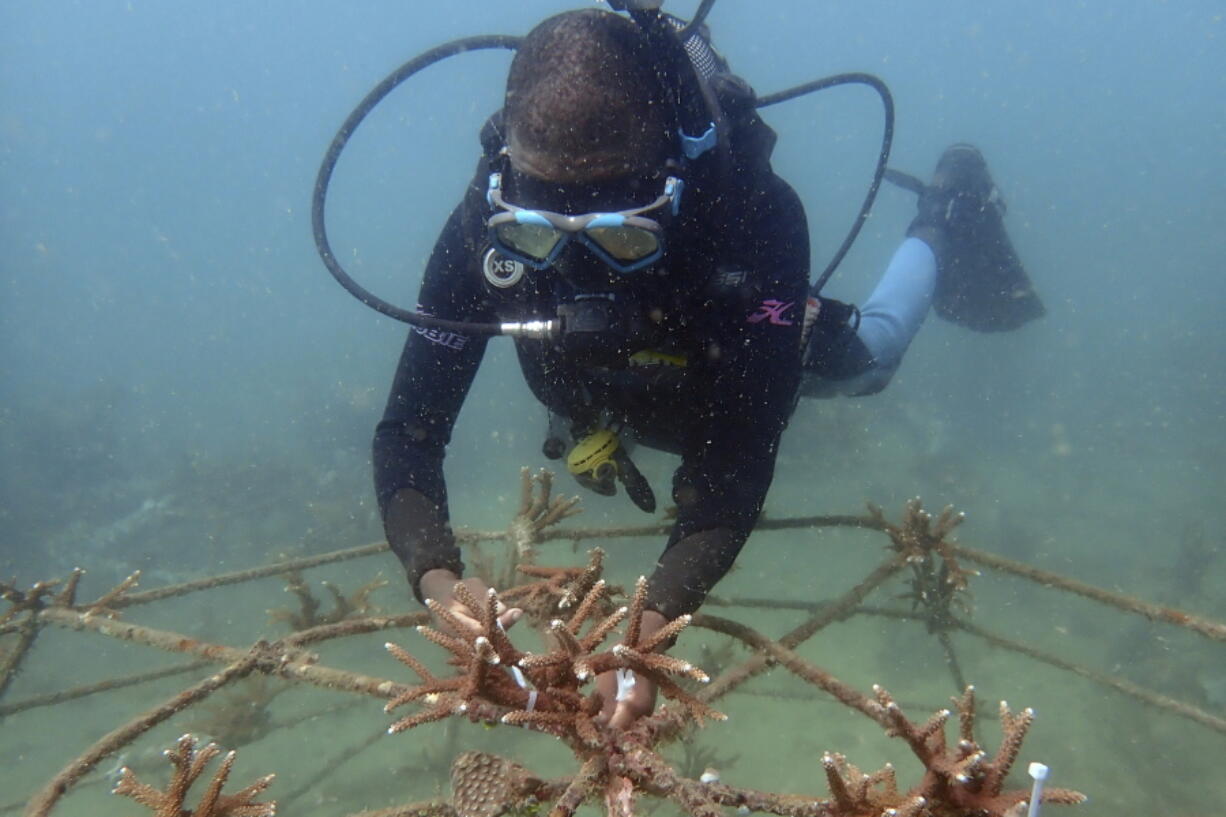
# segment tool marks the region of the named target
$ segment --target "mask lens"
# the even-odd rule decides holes
[[[590,239],[613,258],[619,261],[634,262],[648,257],[660,251],[660,243],[657,235],[652,231],[639,227],[626,227],[609,227],[589,228],[586,232]]]
[[[543,260],[548,257],[563,236],[562,232],[552,227],[536,224],[508,223],[500,225],[496,228],[497,237],[508,248],[529,258]]]

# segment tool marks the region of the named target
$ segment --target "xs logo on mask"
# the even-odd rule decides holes
[[[793,326],[793,321],[785,317],[785,313],[794,305],[794,301],[783,302],[776,299],[766,299],[758,306],[758,311],[748,316],[747,322],[754,324],[766,321],[771,325],[786,326]]]

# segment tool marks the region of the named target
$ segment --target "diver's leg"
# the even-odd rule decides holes
[[[930,246],[919,238],[906,238],[898,248],[873,292],[861,308],[861,315],[857,335],[872,355],[876,368],[887,368],[892,372],[897,367],[928,313],[937,282],[937,266],[935,254]]]

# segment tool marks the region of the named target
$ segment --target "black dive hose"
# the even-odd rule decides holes
[[[683,43],[692,35],[698,32],[699,27],[704,23],[705,19],[717,0],[703,0],[691,19],[677,34],[679,40]]]
[[[441,319],[396,307],[365,289],[349,276],[334,256],[326,233],[325,214],[327,192],[335,164],[349,139],[372,109],[400,84],[420,71],[442,60],[463,52],[487,49],[516,49],[522,38],[506,35],[481,35],[455,40],[429,50],[407,62],[384,79],[351,112],[334,137],[320,165],[312,197],[312,229],[317,250],[325,266],[342,287],[364,304],[386,316],[416,326],[477,335],[496,335],[505,333],[507,325],[495,323],[471,323]]]
[[[395,70],[370,91],[348,116],[334,137],[320,164],[312,197],[312,229],[317,250],[326,268],[343,288],[364,304],[386,316],[418,327],[478,335],[502,335],[546,337],[557,330],[556,321],[542,320],[519,323],[473,323],[443,319],[396,307],[368,291],[350,277],[334,256],[327,235],[325,214],[328,189],[336,163],[349,139],[372,109],[400,84],[425,68],[451,56],[470,51],[493,49],[516,50],[522,38],[506,35],[482,35],[455,40],[426,51]],[[881,149],[872,181],[855,221],[837,251],[809,291],[817,295],[846,255],[867,220],[885,174],[892,143],[895,115],[892,96],[882,80],[867,73],[845,73],[820,79],[759,98],[755,106],[762,108],[835,86],[847,84],[865,84],[877,91],[883,103],[885,116]],[[716,119],[721,164],[728,162],[726,132],[718,106],[713,106],[710,87],[695,72],[695,80],[705,103]],[[693,21],[682,33],[700,24],[716,0],[704,0]],[[673,31],[667,31],[674,47],[680,47],[680,40]]]
[[[691,93],[683,95],[684,125],[693,131],[688,134],[683,127],[683,136],[701,137],[708,127],[713,127],[716,141],[716,178],[725,185],[730,178],[733,166],[729,138],[729,131],[722,107],[710,85],[686,52],[685,39],[659,10],[630,10],[629,15],[656,47],[668,53],[669,57],[665,63],[666,87],[670,84],[680,89],[686,85],[691,86]],[[700,25],[716,0],[705,0],[696,19]],[[680,30],[686,32],[693,30],[692,23]]]
[[[826,77],[759,98],[756,107],[761,108],[787,101],[810,93],[845,84],[866,84],[878,92],[884,107],[884,123],[881,147],[876,167],[871,184],[854,222],[842,243],[824,270],[810,289],[810,294],[816,297],[842,261],[859,234],[870,213],[885,173],[892,146],[895,117],[894,105],[891,93],[883,81],[877,77],[867,73],[853,72]]]

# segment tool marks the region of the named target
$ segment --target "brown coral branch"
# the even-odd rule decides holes
[[[1000,792],[1020,750],[1027,733],[1034,720],[1034,710],[1028,707],[1016,715],[1012,714],[1006,701],[1001,700],[1000,705],[1000,720],[1002,731],[1002,741],[990,765],[992,767],[984,786],[995,794]]]
[[[184,807],[188,791],[220,749],[212,742],[200,749],[196,749],[196,740],[191,734],[180,737],[175,748],[165,752],[173,768],[171,780],[164,791],[139,781],[131,769],[125,767],[121,770],[122,778],[113,790],[115,794],[130,797],[153,811],[156,817],[180,817],[185,814],[194,817],[272,817],[276,811],[276,802],[258,803],[252,800],[269,786],[274,776],[266,776],[234,794],[225,795],[221,793],[238,754],[233,751],[227,753],[217,771],[211,779],[195,809],[189,810]]]
[[[1005,702],[1001,702],[1001,719],[1004,735],[1000,749],[991,761],[973,737],[974,710],[970,708],[972,699],[968,692],[956,701],[960,716],[959,740],[951,747],[946,741],[943,729],[922,741],[917,739],[921,729],[904,716],[887,691],[875,686],[877,698],[884,708],[890,723],[890,733],[903,736],[927,770],[923,780],[907,794],[907,798],[922,797],[931,805],[933,812],[939,812],[939,807],[950,809],[952,814],[969,814],[1003,817],[1018,804],[1030,797],[1027,790],[1003,791],[1003,785],[1033,718],[1033,712],[1028,709],[1014,716]],[[1084,801],[1084,795],[1058,788],[1044,801],[1074,803]]]
[[[596,606],[607,598],[607,585],[603,579],[598,579],[583,596],[578,606],[567,623],[567,627],[572,634],[578,636],[582,625],[590,618],[594,617],[598,611]]]
[[[534,477],[525,467],[521,472],[521,497],[520,506],[506,533],[506,539],[512,548],[512,557],[530,562],[535,556],[534,546],[542,540],[542,533],[563,519],[581,512],[579,508],[580,498],[576,496],[569,499],[552,497],[553,473],[543,468]]]
[[[391,629],[397,629],[420,626],[429,621],[429,615],[423,611],[389,616],[373,616],[361,618],[352,618],[330,624],[320,625],[293,633],[281,639],[282,643],[298,647],[329,640]]]
[[[555,803],[549,813],[549,817],[571,817],[587,798],[592,795],[596,786],[607,775],[607,762],[604,756],[597,754],[588,758]]]
[[[308,587],[300,570],[287,571],[285,592],[293,594],[297,601],[299,610],[295,611],[287,608],[275,609],[267,611],[270,619],[287,623],[292,630],[302,630],[320,623],[317,618],[319,603]]]
[[[420,662],[416,658],[399,646],[391,642],[387,642],[384,646],[395,658],[408,666],[418,675],[421,680],[427,684],[433,684],[439,682],[437,678]]]
[[[640,650],[644,652],[653,652],[667,645],[683,631],[692,622],[692,615],[684,614],[674,619],[668,623],[640,645]],[[705,682],[706,678],[698,680]]]
[[[268,610],[271,620],[284,622],[295,632],[367,615],[376,610],[370,599],[373,593],[389,583],[379,575],[362,585],[352,594],[347,595],[336,585],[327,581],[320,582],[332,598],[332,609],[325,613],[320,613],[321,605],[298,570],[287,571],[285,591],[293,594],[297,600],[298,609],[282,608]]]
[[[32,648],[39,635],[40,629],[37,613],[30,611],[20,620],[16,642],[10,649],[0,655],[0,696],[4,695],[16,674],[22,662]]]
[[[141,570],[135,570],[116,586],[91,603],[85,605],[85,615],[100,615],[113,618],[118,615],[118,602],[127,595],[128,590],[138,585],[141,574]]]
[[[586,650],[592,650],[602,643],[627,615],[629,611],[628,607],[622,606],[614,610],[601,620],[595,623],[587,635],[581,638],[581,642]]]
[[[528,516],[534,505],[534,482],[530,467],[524,466],[520,468],[520,501],[515,516]]]
[[[626,629],[622,644],[631,647],[638,646],[641,634],[641,623],[647,596],[647,580],[645,576],[640,576],[636,582],[635,589],[629,607]]]
[[[39,581],[32,585],[29,590],[24,591],[17,587],[15,582],[0,582],[0,599],[10,602],[10,606],[0,617],[0,625],[7,625],[18,617],[23,612],[35,613],[47,606],[44,599],[50,596],[53,589],[61,583],[57,580]],[[0,634],[12,631],[4,629]]]
[[[31,799],[25,812],[25,817],[45,817],[64,793],[103,759],[185,708],[199,701],[234,680],[244,677],[254,670],[261,657],[253,651],[216,674],[212,675],[102,737],[81,755],[66,766],[41,790]]]
[[[56,594],[53,603],[58,606],[71,607],[76,604],[76,593],[78,589],[80,581],[85,574],[85,570],[79,567],[74,567],[60,592]]]
[[[559,604],[560,608],[567,609],[588,595],[598,582],[602,582],[603,565],[605,553],[601,547],[593,547],[588,551],[589,563],[565,590]],[[611,591],[612,587],[605,589]]]

